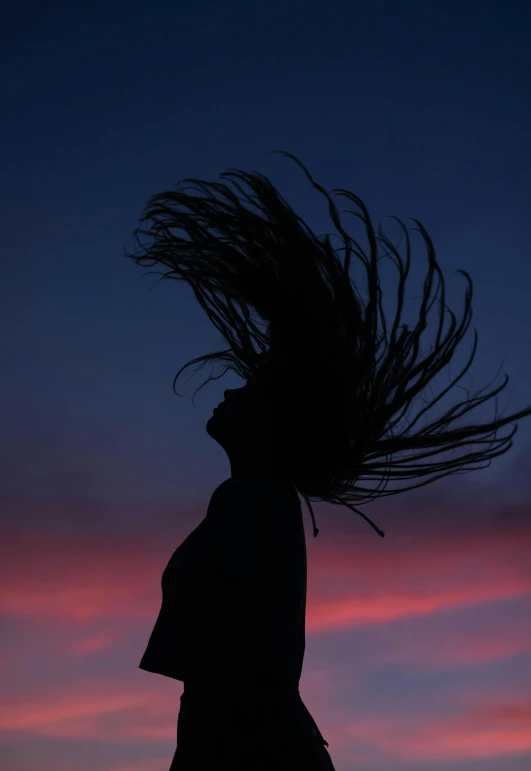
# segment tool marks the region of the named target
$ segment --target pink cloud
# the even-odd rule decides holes
[[[12,526],[0,534],[0,612],[4,629],[12,628],[15,643],[0,661],[6,687],[0,699],[0,731],[5,735],[67,740],[174,742],[181,686],[173,681],[145,676],[136,666],[159,607],[161,572],[173,549],[162,536],[29,532]],[[443,669],[486,665],[510,656],[528,654],[531,646],[531,620],[505,614],[503,623],[491,623],[497,612],[495,603],[526,601],[531,591],[529,560],[530,530],[520,523],[509,528],[492,525],[479,532],[464,528],[460,538],[450,532],[409,532],[389,541],[347,539],[334,533],[318,544],[308,543],[309,574],[307,632],[314,640],[350,630],[362,630],[370,639],[350,666],[354,680],[383,664],[408,665],[413,677]],[[449,714],[430,714],[411,703],[407,713],[386,716],[384,702],[377,713],[369,714],[363,704],[349,710],[337,700],[341,694],[329,677],[305,669],[304,682],[312,683],[308,705],[326,738],[337,766],[367,762],[377,753],[402,761],[416,762],[477,760],[531,752],[531,706],[520,695],[455,689],[444,695],[444,708]],[[65,669],[67,681],[53,684],[26,678],[27,664],[37,636],[39,661],[56,671]],[[123,675],[104,676],[107,656],[114,657],[140,625],[146,629],[137,653],[129,649]],[[459,622],[464,610],[477,613],[477,622],[468,626]],[[176,546],[189,530],[171,538]],[[146,760],[133,770],[150,769]],[[66,667],[75,664],[75,678]],[[436,694],[431,712],[437,712]]]

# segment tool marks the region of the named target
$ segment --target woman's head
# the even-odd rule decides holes
[[[497,430],[531,413],[531,407],[492,422],[453,426],[454,422],[499,393],[508,382],[485,394],[486,386],[470,399],[453,406],[435,420],[411,429],[467,372],[476,352],[477,332],[469,361],[444,390],[410,419],[410,408],[440,370],[449,362],[471,323],[472,280],[465,271],[457,271],[467,280],[463,316],[460,322],[451,310],[447,331],[444,280],[431,239],[422,224],[414,219],[429,259],[418,323],[412,328],[401,322],[406,282],[410,269],[411,247],[410,230],[396,217],[404,242],[405,259],[379,226],[376,231],[363,200],[348,190],[335,190],[355,207],[350,213],[362,224],[369,254],[346,230],[334,199],[293,155],[281,153],[295,160],[318,193],[323,194],[342,245],[334,248],[330,235],[317,236],[263,174],[232,170],[220,175],[234,185],[186,178],[190,186],[151,196],[140,223],[151,222],[149,230],[138,227],[134,236],[148,235],[154,242],[129,256],[141,265],[162,264],[170,269],[162,277],[185,281],[193,288],[196,298],[228,344],[226,350],[205,354],[183,365],[173,381],[191,364],[216,360],[232,370],[248,383],[241,389],[228,390],[228,399],[209,421],[207,431],[236,459],[267,446],[312,510],[309,499],[340,503],[365,516],[347,501],[362,503],[424,485],[441,477],[489,466],[490,459],[509,450],[517,427],[498,439]],[[386,257],[398,268],[397,312],[389,328],[383,310],[379,272]],[[426,355],[420,354],[420,339],[428,324],[427,317],[437,300],[438,314],[436,340]],[[368,299],[365,304],[350,276],[351,261],[357,261],[366,272]],[[387,482],[428,476],[423,482],[386,492]],[[476,445],[472,452],[442,460],[437,457],[451,449]],[[258,374],[266,386],[268,413],[252,379]],[[365,480],[380,482],[376,488],[362,485]],[[435,277],[439,283],[431,296]]]
[[[214,410],[206,425],[207,433],[226,451],[231,467],[231,476],[236,477],[258,478],[285,477],[287,473],[278,465],[278,438],[275,431],[274,411],[271,400],[263,383],[257,376],[253,375],[242,388],[228,389],[224,392],[224,400]]]

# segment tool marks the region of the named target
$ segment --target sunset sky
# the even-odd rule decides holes
[[[452,363],[433,383],[437,394],[468,360],[475,326],[480,337],[475,362],[443,407],[511,376],[497,403],[504,416],[531,404],[531,249],[529,239],[531,152],[531,6],[524,1],[404,2],[251,2],[40,3],[21,0],[3,11],[0,33],[3,88],[1,218],[2,227],[0,461],[0,767],[5,771],[166,771],[174,754],[181,683],[137,668],[160,607],[160,574],[174,550],[204,516],[213,490],[231,474],[227,457],[204,429],[224,390],[244,383],[231,373],[191,395],[212,370],[187,371],[174,395],[171,381],[184,362],[220,346],[220,337],[185,284],[159,280],[123,256],[147,198],[189,176],[214,180],[229,167],[265,172],[317,233],[332,232],[326,205],[293,162],[268,153],[280,148],[296,154],[325,188],[345,187],[359,194],[391,238],[399,234],[388,215],[420,218],[435,242],[451,309],[461,318],[466,283],[455,271],[466,269],[474,281],[473,322]],[[476,474],[457,476],[361,508],[386,533],[383,539],[350,509],[314,504],[319,537],[313,538],[310,516],[303,502],[308,554],[307,644],[300,692],[326,740],[336,771],[520,771],[531,768],[531,420],[522,420],[511,451]],[[427,262],[416,235],[404,320],[415,324]],[[384,303],[394,314],[397,271],[387,262],[383,270]],[[470,414],[473,420],[494,418],[494,401]],[[434,339],[434,321],[423,338],[426,348]],[[352,217],[346,227],[361,236]]]

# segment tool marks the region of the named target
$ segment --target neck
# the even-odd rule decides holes
[[[256,461],[251,467],[248,462],[245,464],[232,459],[230,460],[231,470],[231,478],[243,481],[289,481],[288,476],[272,463],[265,461]]]

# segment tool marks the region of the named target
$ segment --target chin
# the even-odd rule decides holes
[[[212,415],[209,419],[206,424],[206,430],[209,435],[213,438],[216,438],[217,433],[215,429],[216,421],[216,416]]]

